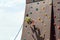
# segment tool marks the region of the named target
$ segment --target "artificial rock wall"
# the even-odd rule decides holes
[[[30,24],[29,24],[24,20],[23,29],[22,36],[21,40],[50,40],[50,33],[51,19],[51,0],[47,0],[49,1],[45,0],[43,1],[35,2],[27,4],[26,3],[26,8],[25,17],[24,19],[27,17],[26,15],[27,15],[29,16],[28,17],[32,18],[30,19],[34,21]]]
[[[50,38],[51,34],[50,36],[51,28],[51,22],[52,18],[51,20],[52,8],[52,0],[46,0],[40,1],[38,0],[34,2],[31,1],[33,0],[26,0],[26,4],[27,2],[26,7],[25,14],[23,26],[22,36],[21,40],[52,40]],[[53,25],[55,25],[52,27],[55,27],[55,35],[52,35],[56,37],[56,40],[60,40],[60,0],[53,0],[53,11],[54,17],[54,21]],[[54,29],[53,28],[53,30],[54,30]],[[52,32],[53,32],[53,31],[52,30]]]

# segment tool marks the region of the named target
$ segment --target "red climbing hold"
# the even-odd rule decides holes
[[[59,31],[60,30],[60,26],[58,26]]]
[[[56,16],[53,17],[56,18]]]
[[[56,23],[54,23],[54,26],[56,26]]]
[[[60,31],[60,26],[59,29]]]
[[[57,10],[60,11],[60,9]]]

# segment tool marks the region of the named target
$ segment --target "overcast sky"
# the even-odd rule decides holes
[[[25,0],[0,0],[0,40],[14,40],[14,38],[16,35],[23,22],[25,9]],[[20,40],[20,36],[22,36],[20,34],[22,33],[20,32],[19,36],[20,35],[18,38]]]

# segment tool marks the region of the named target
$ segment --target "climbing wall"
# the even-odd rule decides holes
[[[21,40],[50,40],[50,26],[51,26],[51,0],[43,0],[43,1],[39,1],[39,2],[28,3],[28,4],[26,4],[25,17],[24,16],[23,31],[22,31],[22,37]],[[29,21],[28,21],[29,20]],[[28,22],[27,22],[28,21]]]
[[[56,35],[56,40],[60,40],[60,0],[53,0],[53,2],[54,14],[55,24],[54,22],[56,34],[55,37]]]

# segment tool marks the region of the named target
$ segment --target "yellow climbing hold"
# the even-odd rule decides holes
[[[46,13],[43,15],[48,16]]]
[[[41,18],[38,18],[39,21],[41,21]]]
[[[50,16],[48,16],[48,19],[50,19]]]
[[[48,19],[50,19],[50,15],[49,17],[46,13],[43,15],[47,16]]]
[[[45,10],[45,7],[42,7],[42,10]]]

